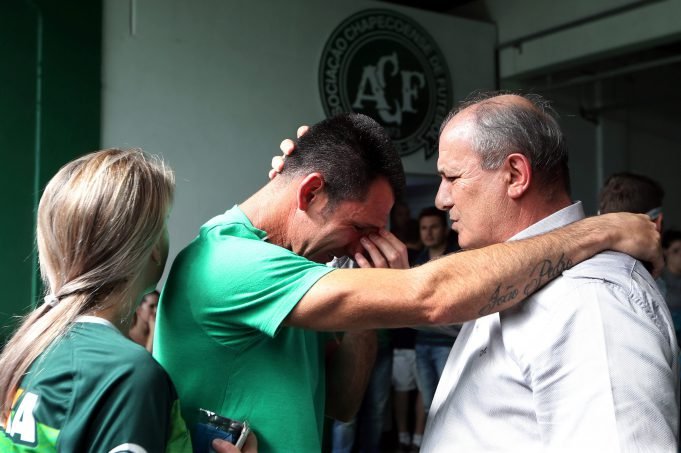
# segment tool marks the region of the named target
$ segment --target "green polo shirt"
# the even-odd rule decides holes
[[[158,307],[154,355],[168,372],[179,391],[183,415],[191,430],[200,407],[230,418],[248,421],[257,435],[260,452],[315,452],[321,450],[325,393],[324,342],[327,337],[313,331],[283,326],[283,321],[309,289],[332,269],[313,262],[266,241],[266,233],[254,227],[238,206],[203,225],[197,238],[180,253],[173,264]]]

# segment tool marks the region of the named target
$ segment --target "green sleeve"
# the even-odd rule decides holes
[[[191,305],[195,317],[207,334],[222,344],[231,346],[242,343],[252,337],[259,338],[262,333],[272,337],[277,333],[283,321],[308,290],[323,276],[332,270],[324,265],[312,262],[285,249],[263,241],[233,237],[207,238],[200,252],[194,255],[189,277],[186,282],[195,301],[202,301]],[[172,297],[172,293],[165,296]]]
[[[113,375],[110,382],[102,388],[101,395],[94,395],[90,401],[83,404],[93,404],[93,417],[89,426],[90,432],[86,439],[85,451],[120,452],[137,452],[136,446],[144,448],[147,452],[180,451],[191,451],[189,436],[179,415],[179,407],[175,390],[165,371],[150,356],[145,360],[139,360],[134,365]]]

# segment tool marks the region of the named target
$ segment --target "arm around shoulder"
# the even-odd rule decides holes
[[[565,270],[603,250],[614,249],[657,264],[661,259],[659,236],[652,222],[643,215],[619,213],[585,219],[552,232],[527,239],[505,243],[453,254],[409,270],[385,269],[366,269],[338,270],[323,277],[312,286],[286,319],[286,324],[318,330],[343,330],[460,323],[509,308],[532,294]]]

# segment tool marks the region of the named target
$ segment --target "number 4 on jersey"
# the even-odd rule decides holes
[[[20,404],[17,408],[13,416],[8,422],[8,428],[7,432],[9,436],[22,443],[34,444],[36,440],[36,424],[33,412],[38,400],[38,395],[28,392],[24,396]]]

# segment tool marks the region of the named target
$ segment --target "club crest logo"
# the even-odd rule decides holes
[[[420,25],[408,17],[390,10],[370,9],[355,14],[344,21],[334,30],[327,42],[322,54],[319,72],[319,83],[321,98],[326,115],[330,116],[349,111],[366,114],[381,124],[393,140],[402,156],[422,151],[427,158],[434,154],[440,125],[450,108],[452,95],[451,82],[447,64],[435,41]]]

